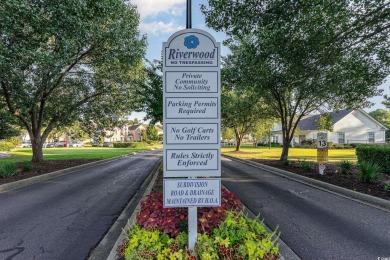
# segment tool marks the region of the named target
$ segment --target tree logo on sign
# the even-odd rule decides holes
[[[184,42],[184,46],[185,46],[189,49],[196,49],[199,44],[199,40],[198,37],[194,36],[195,35],[192,35],[185,37]]]

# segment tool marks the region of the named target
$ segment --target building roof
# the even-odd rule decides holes
[[[129,131],[137,130],[142,124],[135,124],[137,125],[133,125],[128,128]]]
[[[317,130],[317,122],[321,116],[322,115],[318,114],[316,115],[309,115],[302,118],[298,124],[299,131],[300,130],[307,130],[305,131],[313,130]],[[333,125],[339,121],[347,115],[353,111],[353,109],[349,109],[345,110],[341,110],[337,112],[333,112],[329,113],[331,116],[331,120]]]

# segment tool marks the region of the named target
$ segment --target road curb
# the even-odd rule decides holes
[[[266,171],[289,179],[319,189],[353,200],[357,202],[377,208],[388,211],[390,210],[390,201],[369,195],[354,191],[331,184],[313,179],[286,171],[269,166],[256,162],[241,159],[230,156],[223,154],[224,157],[244,163]]]
[[[137,154],[136,152],[135,154],[131,154],[119,156],[111,158],[100,160],[93,162],[87,163],[65,169],[52,172],[37,176],[32,177],[17,181],[0,185],[0,193],[9,191],[17,189],[37,183],[52,179],[53,178],[65,175],[76,170],[80,170],[88,168],[93,166],[120,159]]]
[[[128,204],[122,212],[116,221],[95,249],[93,249],[88,259],[91,260],[96,260],[107,259],[114,260],[120,258],[117,248],[125,242],[126,236],[125,232],[129,230],[132,226],[134,224],[136,215],[140,208],[140,201],[145,200],[147,195],[151,192],[158,174],[160,166],[162,163],[162,157],[160,159],[140,188],[137,193]],[[116,242],[112,245],[112,241]]]

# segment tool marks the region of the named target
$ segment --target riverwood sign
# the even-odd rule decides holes
[[[196,29],[187,29],[174,33],[163,45],[163,72],[164,142],[164,207],[181,207],[220,206],[221,201],[220,182],[221,171],[220,148],[220,111],[221,107],[220,92],[220,46],[210,34],[204,31]]]

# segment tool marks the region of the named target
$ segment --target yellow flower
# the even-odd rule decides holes
[[[220,241],[222,242],[220,244],[225,246],[227,249],[230,243],[229,238],[228,236],[226,239]]]

